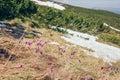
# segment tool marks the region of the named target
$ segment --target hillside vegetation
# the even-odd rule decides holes
[[[109,64],[105,62],[101,59],[90,56],[85,54],[84,51],[89,51],[89,53],[94,52],[93,50],[84,47],[71,44],[67,42],[60,37],[64,35],[62,33],[67,33],[66,31],[62,31],[58,28],[54,31],[50,29],[49,30],[49,26],[54,26],[72,29],[78,31],[91,34],[100,37],[99,41],[111,44],[119,47],[120,45],[120,33],[103,26],[104,22],[110,25],[119,29],[120,25],[119,20],[120,22],[120,15],[105,11],[95,10],[88,9],[75,7],[67,5],[63,5],[66,7],[66,10],[61,11],[56,9],[37,5],[29,0],[0,0],[0,20],[4,21],[5,22],[7,26],[2,30],[0,30],[0,80],[120,80],[120,62],[113,63],[109,63]]]
[[[104,80],[108,79],[113,80],[119,80],[120,78],[120,64],[119,62],[115,63],[111,63],[112,65],[109,64],[105,62],[101,59],[90,56],[85,54],[83,50],[89,50],[91,53],[91,50],[86,48],[68,43],[60,37],[64,35],[50,29],[42,28],[28,28],[31,27],[31,26],[29,22],[25,22],[20,19],[15,19],[8,22],[10,26],[6,28],[3,35],[0,35],[0,80],[60,80]],[[28,36],[32,34],[36,36]],[[59,44],[55,44],[56,41]]]
[[[112,43],[116,45],[120,46],[120,36],[119,32],[117,32],[108,28],[109,27],[101,26],[103,23],[107,23],[109,25],[118,29],[120,29],[120,15],[110,12],[102,10],[95,10],[78,7],[76,7],[68,5],[64,5],[66,8],[67,9],[63,11],[57,10],[56,9],[43,6],[39,6],[28,0],[19,0],[21,1],[11,0],[3,1],[1,0],[0,3],[0,12],[3,12],[1,13],[0,14],[0,18],[3,19],[11,19],[16,17],[21,18],[26,21],[26,20],[32,22],[32,25],[40,28],[41,27],[49,27],[47,26],[52,25],[54,26],[68,28],[74,30],[83,32],[96,35],[103,36],[98,34],[104,33],[104,38],[99,37],[101,38],[99,39],[103,39],[98,41],[107,41],[108,43]],[[114,40],[118,42],[115,42],[109,38],[106,37],[108,34],[112,36],[114,36]]]
[[[120,22],[119,24],[120,19],[120,15],[118,14],[113,13],[105,11],[99,10],[95,10],[80,8],[70,6],[66,6],[66,10],[62,11],[61,11],[51,8],[40,6],[39,7],[37,13],[32,16],[30,16],[31,21],[32,19],[33,24],[35,24],[38,26],[36,27],[41,27],[45,26],[45,27],[49,25],[53,25],[54,26],[67,28],[78,31],[87,33],[96,35],[103,36],[98,34],[104,33],[104,38],[99,37],[104,41],[106,41],[107,38],[107,42],[109,42],[117,45],[120,46],[120,39],[119,35],[120,36],[119,32],[117,32],[109,28],[110,27],[103,26],[103,23],[107,23],[109,25],[114,27],[118,29],[120,29]],[[106,37],[108,34],[112,36],[114,36],[114,40],[117,41],[116,43],[112,40],[111,39]]]
[[[8,19],[12,19],[21,15],[27,16],[28,15],[33,14],[31,13],[36,13],[37,11],[37,7],[34,3],[29,0],[0,0],[0,19],[3,20]]]

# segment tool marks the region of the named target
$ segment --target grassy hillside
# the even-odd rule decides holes
[[[2,32],[0,29],[0,80],[107,80],[105,79],[112,80],[120,80],[120,62],[108,64],[101,59],[96,58],[85,54],[83,50],[86,50],[90,52],[93,50],[86,48],[80,46],[76,46],[72,44],[66,42],[60,37],[64,35],[63,34],[52,30],[48,28],[49,25],[53,25],[55,26],[67,28],[87,33],[96,35],[100,37],[99,41],[111,44],[111,45],[120,46],[120,34],[104,26],[101,27],[101,24],[106,21],[106,23],[114,27],[119,28],[120,15],[104,11],[81,8],[65,5],[66,6],[66,10],[62,11],[47,7],[35,5],[34,3],[30,3],[28,2],[25,9],[28,9],[23,13],[19,13],[19,11],[23,10],[24,12],[24,6],[19,5],[20,7],[15,9],[20,9],[15,13],[18,14],[14,16],[14,10],[12,6],[12,5],[5,4],[6,8],[8,13],[0,15],[0,16],[8,26]],[[5,3],[10,1],[13,3],[18,0],[8,0],[3,2],[5,2]],[[32,13],[26,12],[29,9],[33,11]],[[27,5],[31,5],[29,4],[33,4],[33,7],[27,7]],[[22,5],[22,1],[29,1],[27,0],[19,0]],[[4,5],[0,5],[0,11],[3,10],[1,6],[3,6]],[[51,44],[51,42],[56,42],[59,44]],[[7,9],[9,6],[10,10],[8,9]],[[14,6],[17,6],[18,2],[17,4]],[[1,3],[2,0],[0,0]],[[34,11],[35,8],[35,13]],[[2,16],[4,15],[5,17]]]
[[[110,12],[102,10],[97,10],[89,9],[67,5],[64,4],[64,5],[66,8],[67,9],[63,11],[57,10],[56,9],[43,6],[41,6],[34,4],[34,3],[27,0],[17,2],[13,1],[15,0],[11,1],[8,0],[7,2],[3,2],[1,3],[6,5],[8,6],[5,7],[3,8],[2,9],[3,5],[0,6],[0,11],[4,13],[0,13],[0,18],[4,20],[5,19],[20,18],[24,21],[28,21],[32,22],[32,27],[36,27],[35,26],[40,28],[43,27],[49,27],[47,26],[52,25],[54,26],[67,28],[78,31],[95,35],[100,36],[99,40],[98,41],[106,42],[112,44],[116,44],[114,45],[120,46],[120,33],[113,30],[108,27],[104,26],[103,27],[103,23],[107,23],[109,25],[118,29],[120,29],[120,14],[117,14]],[[108,38],[107,35],[111,35],[110,37],[114,36],[114,40],[110,40],[113,38]],[[17,5],[18,5],[15,9],[11,9],[13,8],[13,3],[15,7]],[[10,3],[12,4],[7,5],[9,2]],[[32,6],[29,5],[33,4],[32,5]],[[7,11],[7,12],[5,11],[6,9]],[[103,33],[105,35],[102,35]],[[23,5],[25,6],[20,6]],[[23,3],[24,1],[24,5]],[[99,35],[100,33],[101,35]]]
[[[120,67],[120,63],[112,63],[112,65],[110,65],[102,60],[85,54],[82,50],[87,50],[89,49],[80,46],[76,46],[72,44],[65,42],[61,37],[63,34],[57,32],[50,29],[42,28],[41,29],[37,28],[29,28],[31,27],[31,23],[26,21],[27,22],[25,22],[20,19],[15,19],[8,22],[9,26],[5,30],[3,35],[0,35],[0,80],[60,80],[58,79],[65,80],[104,80],[108,79],[113,80],[119,80],[120,78],[120,73],[119,71]],[[28,37],[29,33],[30,34],[32,33],[37,36]],[[52,42],[56,42],[60,44],[50,44]]]
[[[104,23],[108,23],[107,24],[118,29],[120,29],[120,15],[118,14],[112,13],[107,11],[101,10],[95,10],[83,8],[77,7],[66,5],[65,4],[66,10],[62,11],[47,7],[41,6],[39,6],[37,13],[29,16],[29,19],[32,20],[33,25],[36,25],[38,27],[45,27],[49,25],[51,25],[61,27],[67,28],[78,31],[87,33],[96,35],[100,36],[100,39],[102,39],[103,40],[98,40],[98,41],[102,41],[102,42],[106,41],[106,42],[114,44],[120,46],[120,39],[119,34],[120,36],[119,32],[117,32],[109,28],[110,27],[100,26]],[[107,38],[107,34],[108,35],[114,36],[114,41],[109,38]],[[101,38],[102,34],[103,32],[104,34],[104,38]],[[101,35],[99,35],[100,33]]]
[[[120,22],[119,24],[120,18],[120,14],[113,13],[108,11],[102,10],[96,10],[84,8],[81,7],[67,6],[66,12],[68,12],[72,13],[73,12],[78,15],[85,18],[86,19],[90,20],[99,25],[104,22],[105,22],[112,26],[120,29]]]

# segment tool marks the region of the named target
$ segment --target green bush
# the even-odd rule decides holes
[[[100,39],[101,39],[107,42],[110,42],[119,46],[120,46],[120,38],[117,37],[113,35],[100,35]]]
[[[22,14],[22,15],[26,15],[24,16],[29,15],[35,13],[36,13],[37,9],[37,5],[36,7],[35,3],[31,2],[33,1],[27,0],[0,0],[0,19],[7,19],[16,17]]]

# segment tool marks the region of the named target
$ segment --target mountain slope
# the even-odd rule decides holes
[[[64,7],[60,5],[49,1],[45,1],[35,0],[30,0],[33,1],[37,4],[39,5],[51,7],[57,9],[61,10],[65,10],[65,7]]]
[[[108,27],[104,26],[102,20],[105,19],[105,21],[111,19],[110,17],[113,16],[115,19],[115,21],[119,19],[118,15],[104,11],[100,12],[100,11],[96,12],[96,10],[92,10],[80,8],[75,7],[67,5],[64,5],[66,9],[61,11],[61,10],[56,9],[44,6],[37,5],[32,2],[32,3],[27,0],[8,0],[6,1],[0,0],[0,4],[5,3],[4,5],[0,5],[0,11],[6,9],[8,13],[7,15],[5,14],[0,15],[4,21],[8,26],[4,28],[4,29],[0,31],[0,80],[107,80],[105,79],[112,80],[120,80],[120,62],[118,61],[115,63],[107,63],[102,60],[103,59],[93,57],[85,54],[84,51],[94,52],[94,50],[82,46],[78,46],[67,42],[60,37],[65,35],[61,33],[68,33],[64,30],[61,30],[57,27],[62,27],[71,29],[82,32],[88,33],[94,35],[100,36],[103,41],[104,42],[108,42],[113,43],[119,46],[120,44],[120,39],[119,32],[117,32],[108,28]],[[82,37],[84,41],[89,41],[89,37],[84,37],[79,35],[75,35],[81,38]],[[49,26],[57,26],[56,32],[50,29],[49,29]],[[15,4],[15,9],[13,9],[13,4]],[[117,22],[113,23],[113,24],[117,25]],[[6,5],[3,9],[1,6],[3,6]],[[106,23],[111,26],[111,23]],[[69,35],[74,36],[73,33]],[[10,16],[13,15],[13,12],[15,16]],[[17,11],[16,13],[16,9],[18,9]],[[12,3],[10,4],[7,3]],[[21,13],[18,12],[20,11]],[[31,13],[28,12],[30,11]],[[106,56],[109,57],[111,56]]]
[[[0,36],[0,64],[0,79],[3,80],[17,80],[21,79],[30,80],[56,80],[56,79],[69,80],[73,79],[74,80],[85,80],[90,79],[101,80],[108,79],[119,80],[120,78],[119,74],[120,74],[119,70],[120,66],[119,62],[115,64],[114,62],[112,66],[100,59],[84,54],[83,50],[87,50],[87,48],[82,47],[71,44],[64,41],[61,37],[63,34],[57,32],[50,29],[44,28],[38,29],[40,28],[30,28],[31,26],[30,22],[24,22],[20,19],[9,21],[7,22],[10,26],[5,29],[5,34],[1,35]],[[20,33],[24,34],[24,35],[18,38],[14,37],[18,34],[19,35]],[[28,37],[26,36],[32,33],[33,33],[37,36]],[[56,42],[57,44],[52,44]],[[10,33],[15,32],[12,34]],[[21,32],[18,31],[23,31]]]
[[[70,6],[71,5],[62,4],[66,9],[62,11],[57,9],[52,8],[41,5],[42,4],[37,5],[32,1],[27,0],[21,1],[13,1],[7,0],[9,1],[0,1],[2,2],[0,3],[5,5],[0,5],[0,11],[3,13],[0,13],[0,18],[4,20],[5,19],[12,19],[16,17],[21,18],[25,21],[26,20],[32,22],[32,26],[34,27],[35,26],[40,28],[41,27],[47,27],[50,25],[60,27],[68,28],[74,30],[99,36],[99,40],[97,41],[100,41],[112,44],[116,46],[120,46],[120,33],[116,31],[115,31],[109,27],[104,26],[103,24],[106,23],[110,26],[114,27],[119,30],[120,28],[120,15],[118,14],[117,14],[102,10],[95,10],[78,7]],[[56,2],[53,4],[58,5],[60,6],[60,3],[56,3]],[[15,9],[12,8],[15,6],[18,5]],[[52,3],[53,2],[49,2],[51,6]],[[12,3],[8,5],[7,5],[8,3]],[[3,8],[1,7],[6,6]],[[45,5],[47,5],[46,3]]]
[[[120,46],[120,39],[119,34],[120,36],[119,32],[118,32],[114,30],[109,27],[104,26],[103,24],[106,23],[110,26],[114,27],[119,30],[120,28],[120,22],[119,24],[120,19],[120,15],[118,14],[112,13],[107,11],[101,10],[95,10],[83,8],[77,7],[72,6],[64,4],[63,6],[66,8],[64,11],[62,11],[52,8],[46,7],[39,5],[39,7],[38,11],[34,16],[30,16],[33,21],[34,24],[38,24],[38,27],[53,25],[54,26],[67,28],[78,31],[91,34],[100,36],[100,38],[103,40],[98,40],[103,42],[104,42],[104,41],[111,44],[111,43],[116,45]],[[107,38],[107,36],[108,34],[115,37],[114,38],[115,41],[111,40],[111,38]],[[101,38],[102,37],[104,36],[104,38]],[[104,35],[101,34],[103,33]]]

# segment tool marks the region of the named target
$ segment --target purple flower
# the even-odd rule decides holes
[[[116,74],[118,71],[119,73],[119,68],[117,66],[115,69]]]
[[[52,57],[48,57],[48,60],[52,62],[53,58],[52,60]]]
[[[42,56],[43,52],[38,48],[40,47],[38,47],[35,52],[36,53],[40,53]]]
[[[104,68],[102,65],[100,69],[103,70]]]
[[[33,42],[25,42],[27,43],[25,44],[30,46],[32,43]]]
[[[61,55],[67,51],[63,49],[64,48],[58,47],[58,53]]]
[[[5,54],[7,54],[7,51],[4,49],[0,49],[0,53]]]
[[[70,78],[70,80],[73,80],[73,78]]]
[[[41,56],[43,53],[41,50],[40,52]]]
[[[116,70],[119,71],[119,69],[120,68],[116,67]]]
[[[111,66],[109,67],[108,68],[109,71],[113,70],[113,67]]]
[[[22,66],[24,65],[20,65],[20,68],[24,67]]]
[[[53,72],[54,71],[54,67],[52,66],[50,66],[50,72]]]
[[[39,42],[35,45],[40,46],[42,45],[41,42]]]
[[[38,47],[35,52],[38,53],[40,52],[40,49]]]
[[[38,46],[44,47],[43,46],[48,42],[42,42],[40,41],[35,44]]]
[[[92,78],[88,76],[87,75],[86,80],[92,80]]]
[[[75,50],[74,52],[71,52],[71,55],[74,55],[75,54]]]

